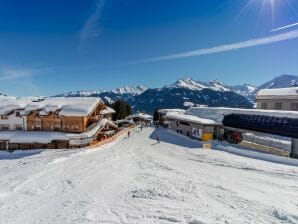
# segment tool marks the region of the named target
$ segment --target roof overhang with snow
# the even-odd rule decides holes
[[[97,105],[101,103],[103,104],[103,102],[100,98],[92,97],[54,97],[39,99],[27,97],[20,98],[8,97],[0,97],[0,114],[5,115],[17,109],[21,109],[21,115],[27,115],[34,111],[38,110],[41,115],[47,115],[51,112],[58,111],[60,116],[72,116],[74,117],[87,116],[96,109]]]
[[[147,121],[151,121],[153,120],[153,116],[152,116],[148,114],[143,113],[139,113],[137,114],[131,115],[126,118],[129,119],[134,119],[136,118]]]
[[[169,112],[174,112],[184,114],[185,112],[185,110],[181,109],[162,109],[158,110],[158,114],[159,113],[163,115],[165,115]]]
[[[287,88],[269,89],[261,89],[257,94],[256,98],[257,100],[266,99],[297,99],[298,101],[298,87],[289,87],[291,88]]]
[[[230,108],[222,107],[209,107],[205,108],[195,107],[191,107],[193,108],[189,108],[186,112],[186,114],[201,117],[205,119],[209,119],[213,120],[217,123],[222,123],[224,116],[230,114],[234,113],[241,114],[260,115],[264,115],[276,117],[298,118],[298,112],[294,111],[269,110],[253,109]]]
[[[106,108],[100,111],[100,114],[103,115],[116,113],[114,109],[110,107],[106,106]]]
[[[214,120],[201,118],[197,116],[190,115],[184,114],[173,112],[169,112],[166,114],[166,118],[168,119],[181,121],[188,122],[196,124],[207,125],[216,125],[216,122]]]

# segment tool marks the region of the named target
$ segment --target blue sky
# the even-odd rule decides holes
[[[150,87],[160,87],[183,77],[189,77],[203,81],[219,80],[229,84],[249,83],[258,85],[280,74],[289,74],[298,75],[297,57],[298,47],[298,11],[298,2],[294,0],[166,0],[55,0],[48,1],[31,0],[0,0],[0,92],[10,95],[51,95],[73,90],[90,89],[109,89],[125,85],[135,85],[144,84]],[[289,25],[294,24],[293,26],[273,31],[272,30]]]

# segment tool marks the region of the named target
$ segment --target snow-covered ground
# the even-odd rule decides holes
[[[201,150],[201,143],[162,129],[155,130],[150,128],[144,128],[142,132],[138,130],[132,131],[130,139],[124,136],[115,142],[98,149],[66,150],[40,150],[12,153],[0,152],[0,224],[63,223],[187,223],[191,224],[206,223],[298,223],[298,160],[293,160],[241,149],[237,149],[230,145],[214,142],[212,146],[218,150]],[[157,135],[161,138],[161,143],[156,142]]]

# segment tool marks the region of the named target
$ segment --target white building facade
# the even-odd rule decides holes
[[[263,89],[259,91],[256,97],[257,105],[257,109],[270,110],[279,110],[294,111],[298,111],[298,87],[290,87],[290,88],[268,89]]]
[[[27,130],[27,125],[26,116],[21,116],[19,110],[14,110],[8,114],[2,115],[0,115],[0,130]]]

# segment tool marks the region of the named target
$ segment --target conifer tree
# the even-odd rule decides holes
[[[127,102],[122,99],[118,99],[120,100],[117,100],[113,103],[110,105],[115,111],[115,113],[113,115],[113,120],[118,120],[123,119],[130,115],[132,110],[131,111],[131,107],[128,102]]]
[[[153,121],[158,122],[159,120],[159,116],[160,116],[158,112],[158,109],[155,109],[153,116]]]

